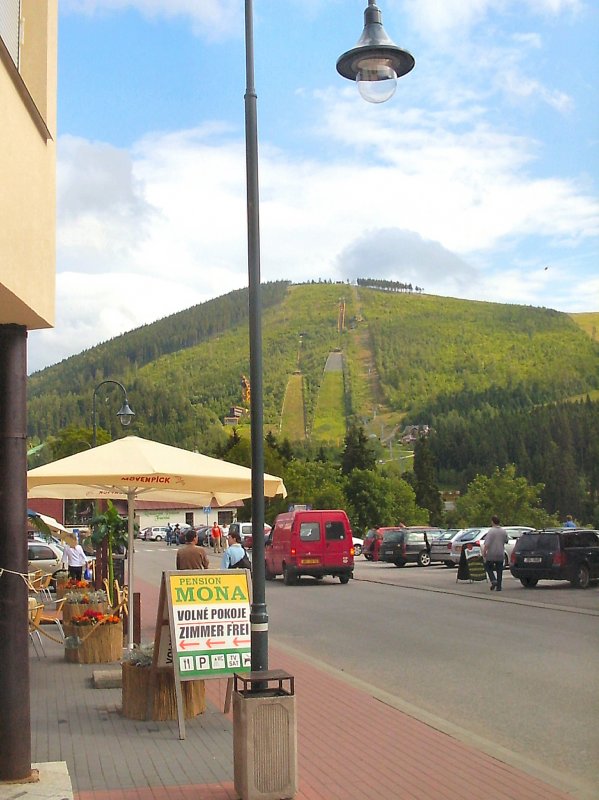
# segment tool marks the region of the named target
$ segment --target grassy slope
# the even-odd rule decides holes
[[[508,390],[523,384],[549,386],[558,398],[592,393],[599,384],[599,349],[591,337],[599,314],[567,315],[545,309],[458,300],[450,298],[393,294],[339,284],[291,285],[279,303],[263,311],[264,389],[265,429],[280,430],[284,396],[290,376],[301,369],[307,430],[312,428],[317,402],[323,419],[335,419],[341,427],[332,437],[338,438],[347,408],[373,433],[401,424],[406,413],[417,411],[433,400],[496,387]],[[160,438],[161,426],[167,423],[169,397],[176,397],[181,402],[171,426],[179,432],[185,407],[203,409],[221,418],[241,400],[240,375],[249,373],[249,357],[247,319],[232,327],[218,332],[210,339],[138,366],[132,361],[124,371],[107,376],[125,382],[137,413],[140,434]],[[91,392],[103,375],[83,383],[79,360],[90,370],[96,357],[95,348],[69,360],[68,371],[56,367],[35,375],[34,412],[47,415],[45,436],[68,424],[89,425]],[[346,402],[341,405],[338,391],[328,401],[324,392],[319,396],[327,355],[338,347],[344,351]],[[340,298],[346,302],[346,331],[337,330]],[[98,358],[110,362],[110,342],[98,347]],[[153,410],[153,398],[162,398],[162,409]],[[119,352],[125,352],[123,337],[118,339]],[[145,327],[143,335],[153,335],[153,326]],[[166,325],[164,321],[156,327],[156,337]],[[301,432],[305,423],[300,420],[295,428]],[[54,389],[60,372],[60,392]],[[297,386],[292,392],[299,403]]]

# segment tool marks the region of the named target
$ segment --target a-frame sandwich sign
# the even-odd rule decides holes
[[[197,570],[187,571],[163,572],[158,608],[150,692],[152,698],[155,670],[173,669],[180,739],[185,739],[184,711],[181,686],[181,681],[215,678],[230,678],[234,673],[249,672],[251,668],[251,631],[250,627],[251,577],[249,570]]]

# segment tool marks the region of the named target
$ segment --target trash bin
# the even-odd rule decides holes
[[[295,797],[297,789],[297,730],[294,685],[294,677],[282,670],[234,673],[233,710],[234,787],[242,800],[284,800]]]

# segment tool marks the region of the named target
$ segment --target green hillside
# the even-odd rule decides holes
[[[599,345],[568,315],[546,309],[389,292],[340,284],[292,285],[283,281],[265,285],[263,303],[264,405],[265,428],[300,441],[306,431],[313,441],[340,442],[349,419],[356,419],[376,433],[411,422],[422,422],[451,411],[466,413],[482,408],[523,409],[572,397],[583,397],[599,389]],[[188,448],[212,452],[227,434],[221,423],[232,405],[241,405],[241,376],[249,374],[247,290],[239,290],[121,336],[29,377],[29,434],[34,444],[70,425],[90,428],[93,389],[104,379],[118,380],[126,386],[136,416],[131,432]],[[110,404],[99,403],[98,424],[114,436],[121,435]],[[343,371],[336,374],[324,371],[330,352],[342,351]]]

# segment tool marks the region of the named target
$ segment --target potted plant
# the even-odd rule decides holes
[[[104,613],[107,611],[108,599],[107,593],[103,590],[97,590],[87,591],[84,589],[78,588],[64,593],[65,602],[62,608],[63,614],[63,622],[68,623],[74,617],[81,616],[87,609]]]
[[[91,609],[87,609],[83,614],[72,617],[69,623],[65,625],[65,660],[71,663],[106,663],[119,661],[122,655],[123,641],[123,631],[120,617]]]
[[[137,646],[126,652],[122,660],[122,715],[128,719],[143,720],[148,719],[148,698],[150,690],[154,644]],[[150,719],[157,721],[173,720],[177,718],[177,710],[173,667],[155,669],[152,692],[152,700],[150,712]],[[190,719],[205,711],[205,682],[201,680],[181,682],[185,718]]]
[[[108,556],[108,588],[110,605],[114,604],[113,590],[114,584],[114,568],[113,557],[115,552],[126,547],[127,543],[127,520],[121,517],[111,500],[107,500],[107,507],[106,511],[93,517],[90,524],[92,529],[91,538],[92,543],[98,548],[105,542]]]

